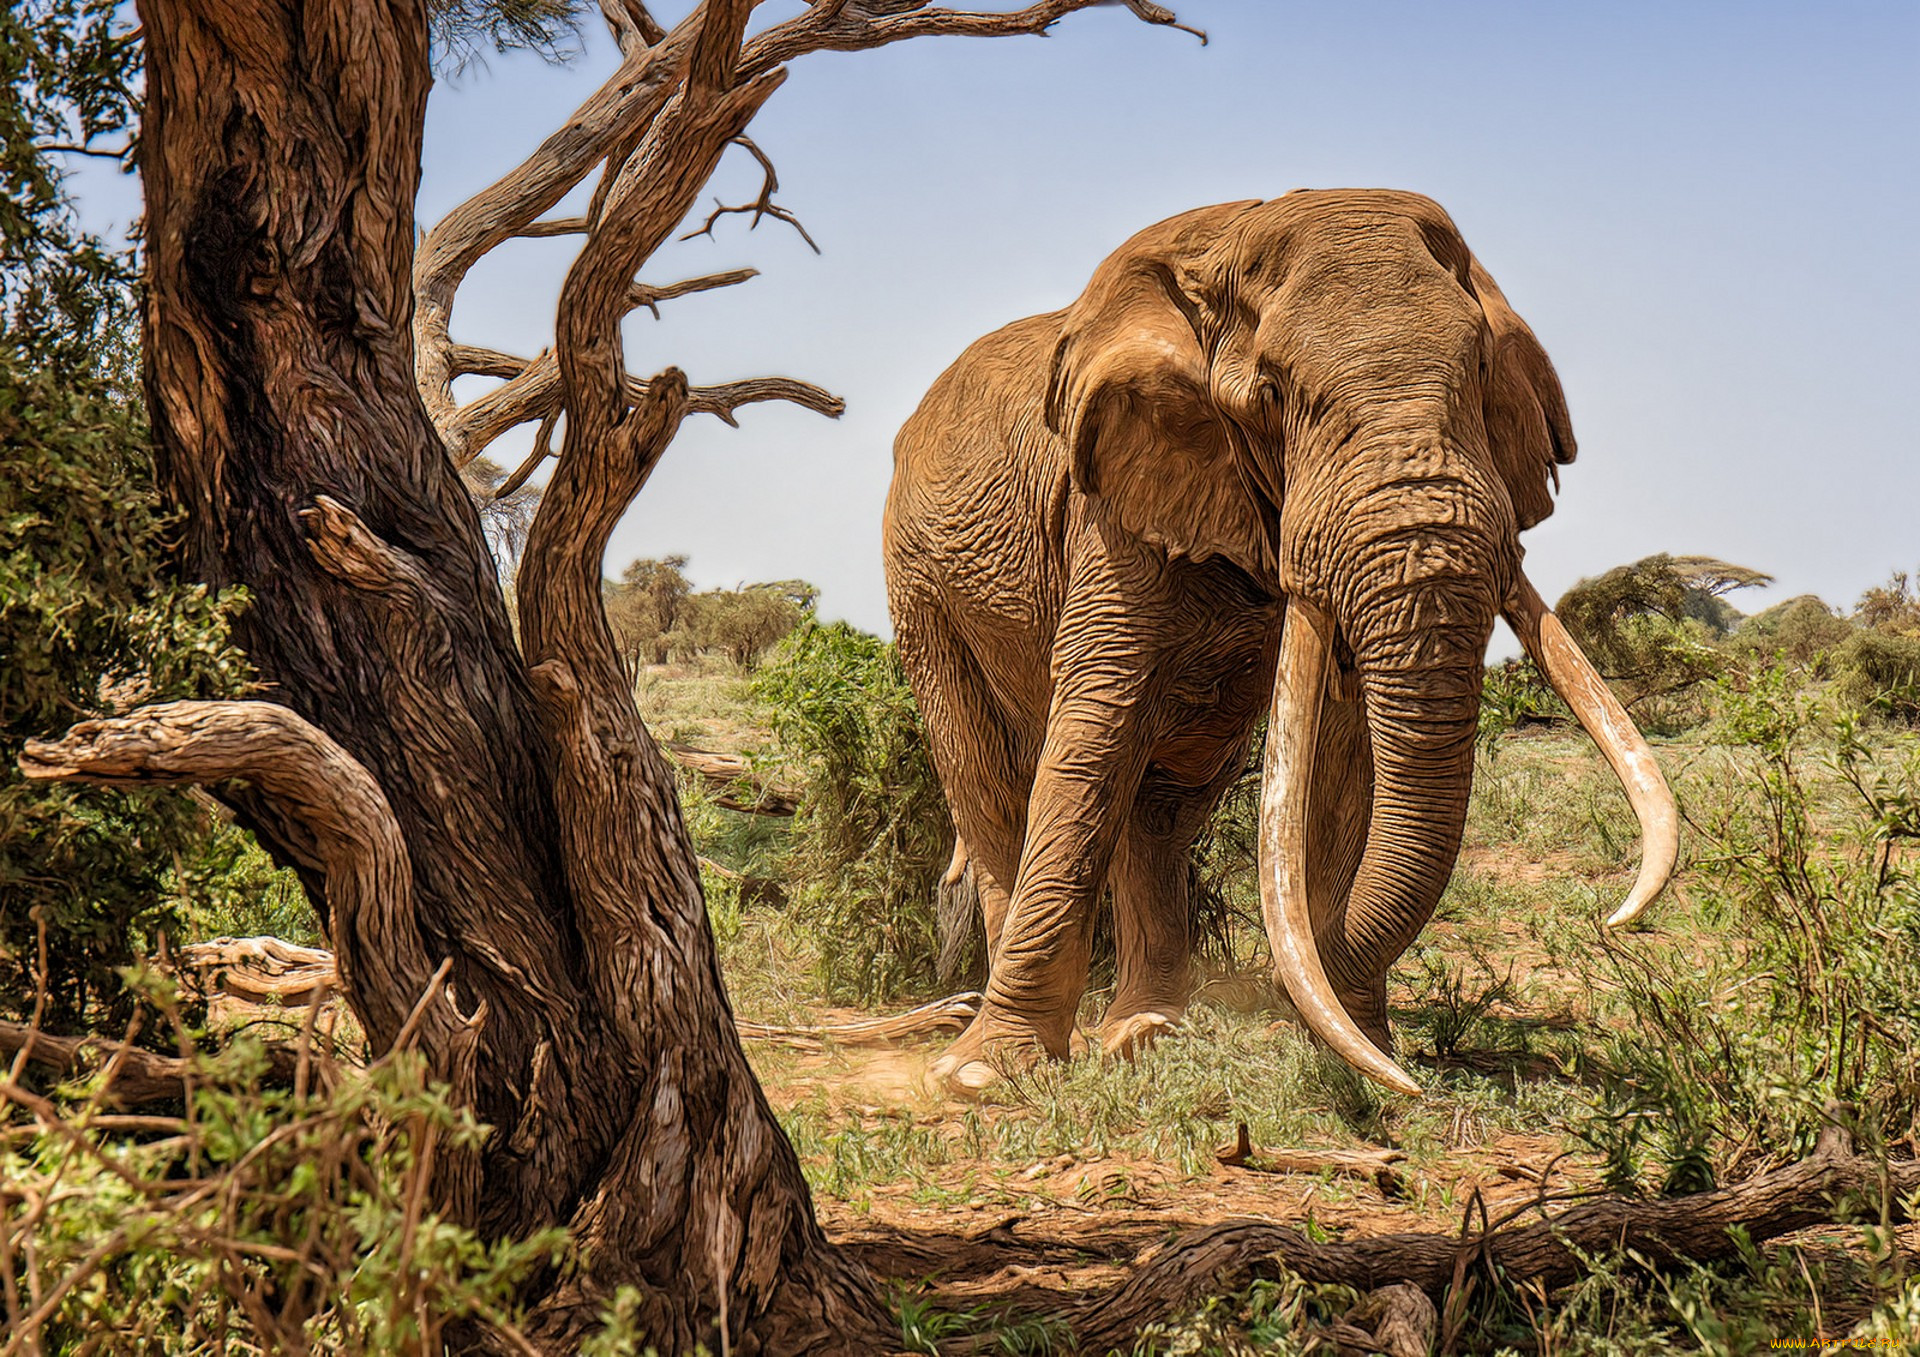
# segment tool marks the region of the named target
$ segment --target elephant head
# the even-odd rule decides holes
[[[1262,795],[1262,908],[1278,972],[1311,1029],[1363,1073],[1410,1093],[1418,1088],[1385,1051],[1384,975],[1434,911],[1459,851],[1470,787],[1484,653],[1495,618],[1503,615],[1620,773],[1643,825],[1641,879],[1612,922],[1634,918],[1663,886],[1676,854],[1676,811],[1644,743],[1523,576],[1518,534],[1550,514],[1557,469],[1576,455],[1563,393],[1549,359],[1436,203],[1415,194],[1379,191],[1301,191],[1273,201],[1206,208],[1146,229],[1108,259],[1064,318],[1046,405],[1047,424],[1066,441],[1073,480],[1105,524],[1196,560],[1224,556],[1286,601]],[[1373,781],[1362,850],[1343,900],[1309,892],[1314,750],[1327,692],[1359,704]]]

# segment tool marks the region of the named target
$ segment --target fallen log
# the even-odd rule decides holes
[[[721,806],[745,813],[784,817],[795,814],[799,797],[797,790],[774,782],[753,771],[746,759],[740,756],[702,749],[669,739],[661,746],[680,767],[702,780]]]
[[[1539,1219],[1512,1223],[1469,1237],[1409,1232],[1318,1244],[1291,1228],[1256,1219],[1217,1223],[1145,1257],[1135,1274],[1113,1289],[1075,1304],[1065,1316],[1084,1352],[1127,1347],[1143,1326],[1190,1308],[1206,1298],[1240,1291],[1255,1279],[1275,1277],[1280,1266],[1312,1282],[1345,1284],[1365,1292],[1407,1283],[1440,1303],[1457,1278],[1490,1269],[1511,1285],[1533,1281],[1550,1290],[1582,1276],[1585,1256],[1633,1251],[1654,1267],[1684,1260],[1715,1261],[1737,1253],[1736,1229],[1756,1243],[1818,1224],[1852,1218],[1863,1202],[1877,1219],[1883,1204],[1894,1222],[1906,1221],[1905,1199],[1920,1187],[1920,1160],[1891,1161],[1855,1154],[1847,1132],[1830,1126],[1811,1157],[1726,1188],[1658,1201],[1598,1195],[1551,1212],[1545,1194],[1532,1207]]]
[[[244,938],[223,937],[182,947],[176,952],[178,967],[209,993],[216,990],[251,1003],[309,1004],[325,993],[339,993],[339,982],[332,951],[293,944],[264,935]]]
[[[191,1071],[187,1060],[155,1053],[96,1035],[81,1037],[52,1036],[15,1022],[0,1021],[0,1063],[11,1064],[22,1050],[27,1052],[25,1066],[61,1082],[89,1076],[105,1068],[111,1073],[100,1100],[104,1106],[124,1110],[182,1101]],[[262,1082],[274,1087],[292,1087],[299,1063],[298,1047],[294,1042],[265,1042],[268,1066]]]
[[[959,1032],[973,1019],[984,996],[977,992],[965,992],[925,1004],[903,1013],[884,1018],[816,1026],[783,1026],[735,1020],[742,1039],[765,1041],[809,1051],[819,1051],[829,1042],[841,1045],[886,1045],[908,1037],[943,1031]]]
[[[1371,1179],[1387,1197],[1397,1197],[1404,1189],[1395,1165],[1408,1158],[1403,1151],[1380,1148],[1259,1149],[1253,1146],[1247,1122],[1239,1122],[1235,1142],[1216,1149],[1216,1158],[1222,1165],[1266,1173],[1330,1173]]]

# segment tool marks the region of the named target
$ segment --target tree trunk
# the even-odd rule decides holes
[[[450,957],[455,1004],[478,1025],[471,1094],[476,1114],[495,1129],[481,1154],[472,1219],[493,1237],[564,1224],[587,1252],[539,1282],[528,1332],[545,1348],[568,1351],[621,1286],[637,1287],[647,1340],[664,1351],[875,1351],[888,1322],[871,1280],[823,1240],[797,1160],[746,1064],[728,1007],[670,771],[631,708],[596,601],[603,538],[686,407],[684,384],[657,380],[637,410],[577,409],[572,420],[599,448],[569,446],[529,550],[523,600],[530,654],[519,655],[476,513],[416,392],[411,333],[415,195],[429,71],[425,12],[400,0],[143,1],[149,93],[142,146],[150,269],[146,316],[148,392],[164,490],[185,516],[184,566],[196,579],[253,593],[238,632],[271,697],[328,733],[378,781],[406,840],[417,929],[430,959]],[[328,914],[324,856],[283,799],[231,783],[223,793]],[[765,96],[763,79],[680,110],[712,157]],[[373,984],[426,983],[427,976],[349,976],[346,995],[356,1011],[410,1004],[415,995],[368,993]]]

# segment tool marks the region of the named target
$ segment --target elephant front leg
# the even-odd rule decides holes
[[[1189,858],[1191,845],[1211,806],[1209,791],[1156,785],[1149,776],[1119,839],[1111,872],[1116,946],[1116,992],[1100,1031],[1102,1048],[1108,1055],[1129,1056],[1174,1028],[1184,1015],[1191,984],[1192,910]]]
[[[1044,1055],[1067,1058],[1079,1003],[1087,982],[1092,917],[1145,759],[1132,732],[1131,704],[1110,701],[1056,703],[1030,796],[1025,841],[1014,890],[992,955],[985,999],[977,1017],[934,1066],[933,1075],[960,1091],[976,1092],[997,1078],[996,1066],[1008,1061],[1027,1063]]]

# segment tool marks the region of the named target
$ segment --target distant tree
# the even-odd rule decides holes
[[[482,454],[462,468],[462,475],[479,508],[483,533],[502,575],[503,583],[510,589],[513,576],[525,547],[538,506],[540,494],[538,487],[524,483],[510,491],[502,489],[509,473],[491,458]]]
[[[1748,618],[1739,627],[1733,640],[1739,648],[1769,655],[1781,655],[1796,664],[1821,670],[1830,656],[1854,634],[1855,628],[1818,597],[1808,594],[1795,597]]]
[[[627,566],[618,582],[607,585],[605,592],[607,613],[617,649],[630,680],[636,680],[645,664],[666,664],[676,629],[681,623],[692,587],[683,572],[689,560],[684,554],[660,559],[637,559]]]
[[[809,617],[815,592],[811,586],[798,581],[774,585],[753,585],[731,590],[709,590],[687,600],[686,623],[681,635],[683,643],[695,649],[723,654],[741,669],[752,669],[767,652]]]
[[[1713,645],[1739,617],[1720,597],[1732,589],[1767,583],[1771,576],[1709,557],[1673,557],[1662,553],[1581,581],[1561,597],[1555,611],[1602,675],[1614,685],[1628,708],[1683,693],[1719,671],[1722,658]]]
[[[1702,623],[1716,638],[1725,637],[1738,627],[1744,615],[1726,600],[1725,595],[1736,589],[1767,586],[1773,582],[1772,575],[1710,557],[1694,555],[1669,558],[1671,568],[1684,587],[1680,615]]]

